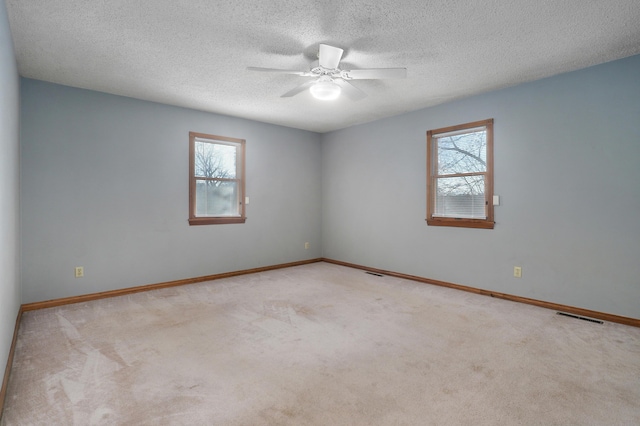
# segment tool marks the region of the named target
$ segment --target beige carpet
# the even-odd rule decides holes
[[[81,425],[106,424],[161,425],[548,425],[640,425],[640,329],[611,323],[601,325],[556,315],[554,311],[390,277],[376,277],[359,270],[323,263],[24,313],[1,425]]]

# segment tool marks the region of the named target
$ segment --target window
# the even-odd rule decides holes
[[[493,229],[494,225],[493,204],[493,119],[489,119],[450,127],[427,131],[427,225],[451,226]]]
[[[189,225],[245,223],[244,193],[245,173],[244,154],[245,140],[190,132],[189,137],[190,172],[189,183]]]

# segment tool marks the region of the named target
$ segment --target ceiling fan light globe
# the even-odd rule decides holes
[[[312,85],[309,89],[311,93],[316,99],[323,100],[335,100],[340,96],[341,92],[341,88],[335,83],[331,81],[320,81]]]

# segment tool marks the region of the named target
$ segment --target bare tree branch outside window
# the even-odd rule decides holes
[[[486,131],[478,131],[472,133],[438,138],[438,175],[481,173],[486,172]],[[456,179],[452,178],[440,180],[438,186],[438,194],[443,195],[479,195],[484,194],[484,180],[482,175],[470,175],[466,176],[460,176]]]

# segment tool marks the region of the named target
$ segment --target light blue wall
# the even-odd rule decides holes
[[[323,203],[323,256],[337,260],[620,315],[640,319],[640,55],[602,65],[323,135],[322,151]],[[494,231],[426,226],[426,130],[489,118],[495,118],[495,193],[501,196],[501,205],[495,208],[496,227]],[[512,278],[515,265],[523,267],[523,278]]]
[[[22,263],[23,303],[313,258],[320,256],[460,284],[631,317],[640,318],[640,166],[640,83],[640,57],[634,57],[323,135],[29,80],[22,80]],[[488,118],[495,119],[495,191],[501,197],[494,230],[428,227],[424,221],[426,206],[426,130]],[[245,225],[189,227],[187,223],[187,137],[189,130],[247,139],[248,220]],[[73,266],[85,266],[86,278],[73,279]],[[522,279],[511,277],[515,265],[523,267]],[[302,248],[305,241],[312,242],[310,251]]]
[[[19,264],[19,154],[19,79],[5,5],[5,2],[0,2],[0,371],[4,371],[8,356],[20,303]]]
[[[23,304],[32,302],[316,258],[321,256],[321,142],[319,134],[52,84],[34,80],[22,79],[21,165],[22,169],[21,194]],[[188,131],[200,132],[246,139],[247,194],[250,198],[246,224],[188,226]],[[85,278],[74,279],[74,266],[84,266]],[[310,242],[312,248],[304,250],[304,242]]]

